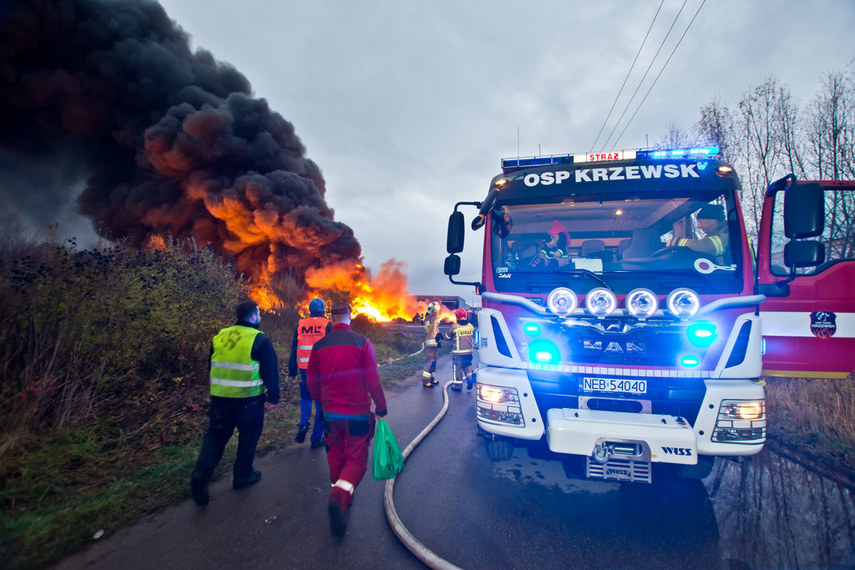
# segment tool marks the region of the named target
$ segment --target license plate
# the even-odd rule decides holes
[[[615,393],[638,394],[645,394],[647,391],[647,380],[631,379],[585,377],[583,380],[583,390],[586,392],[604,392]]]

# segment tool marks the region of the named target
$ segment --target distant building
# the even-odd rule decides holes
[[[471,308],[462,297],[456,296],[428,295],[413,295],[415,301],[421,303],[421,302],[428,303],[435,300],[439,300],[445,308],[447,308],[453,311],[459,308],[462,308],[468,311]]]

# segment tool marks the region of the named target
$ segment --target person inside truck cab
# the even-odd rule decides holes
[[[552,228],[548,232],[545,245],[540,250],[532,263],[532,267],[540,267],[552,269],[566,265],[570,262],[568,250],[568,234],[566,230],[558,220],[554,220]]]
[[[668,243],[668,247],[687,247],[695,251],[719,258],[724,257],[728,246],[728,236],[725,212],[722,206],[714,204],[708,204],[698,211],[696,217],[698,229],[705,235],[700,239],[694,239],[673,237]]]

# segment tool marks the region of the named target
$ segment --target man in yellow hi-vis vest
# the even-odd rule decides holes
[[[722,206],[714,204],[708,204],[700,209],[696,216],[698,227],[705,236],[701,239],[673,238],[668,242],[668,246],[687,247],[698,252],[705,253],[721,261],[726,257],[729,243],[725,213]]]
[[[310,356],[315,343],[326,335],[332,328],[332,324],[325,316],[325,302],[319,298],[313,298],[309,304],[309,317],[300,319],[294,333],[289,361],[289,377],[300,376],[300,416],[297,433],[294,439],[299,443],[303,443],[309,428],[309,421],[312,416],[312,406],[313,402],[307,386],[306,373]],[[315,411],[314,424],[310,440],[311,449],[315,449],[325,445],[323,434],[323,417],[320,402],[315,402]]]
[[[210,374],[211,401],[208,415],[209,424],[191,480],[191,490],[194,501],[201,507],[209,503],[208,482],[221,459],[226,445],[237,427],[238,431],[238,444],[233,471],[233,488],[237,491],[260,481],[261,472],[253,469],[253,461],[258,441],[262,433],[265,401],[273,405],[278,402],[280,394],[277,356],[270,340],[258,330],[260,315],[257,303],[246,301],[239,304],[236,309],[237,322],[234,326],[223,329],[213,338]]]

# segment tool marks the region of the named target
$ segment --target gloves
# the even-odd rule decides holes
[[[442,335],[439,333],[438,332],[435,338],[435,339],[437,343],[437,347],[440,348],[442,345]]]

